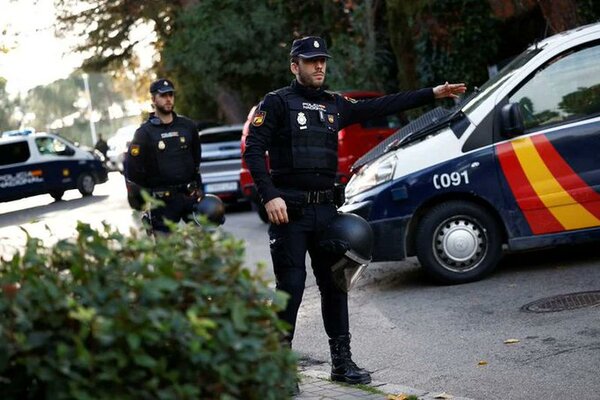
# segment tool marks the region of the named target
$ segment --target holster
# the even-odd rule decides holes
[[[344,204],[345,200],[345,184],[336,183],[334,186],[334,191],[333,189],[334,195],[334,204],[338,207],[342,206]]]
[[[302,192],[295,193],[291,192],[282,192],[282,197],[286,204],[288,217],[290,221],[301,219],[304,214],[304,208],[307,204],[304,196]]]

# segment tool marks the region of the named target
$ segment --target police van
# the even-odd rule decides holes
[[[556,35],[531,46],[480,88],[452,109],[437,108],[423,115],[387,139],[356,162],[353,167],[355,174],[346,188],[346,202],[340,211],[357,213],[369,221],[375,234],[374,261],[392,261],[415,255],[429,276],[443,283],[459,283],[477,280],[495,268],[504,250],[515,251],[600,240],[600,24],[593,24]]]
[[[0,201],[10,201],[31,196],[48,193],[56,200],[60,200],[67,189],[78,189],[83,196],[91,195],[96,184],[107,182],[107,171],[100,159],[89,152],[79,148],[65,139],[53,134],[28,130],[5,132],[0,139]]]

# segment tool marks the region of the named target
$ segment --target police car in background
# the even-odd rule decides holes
[[[346,202],[341,211],[358,213],[369,221],[375,233],[374,260],[399,260],[415,254],[428,274],[442,283],[460,283],[480,279],[497,265],[503,250],[513,251],[600,240],[600,24],[593,24],[556,35],[530,47],[474,93],[453,109],[436,108],[400,130],[357,161],[353,167],[357,172],[346,187]]]
[[[27,130],[4,132],[0,138],[0,201],[10,201],[36,195],[49,193],[55,200],[60,200],[67,189],[78,189],[83,196],[88,196],[92,194],[96,184],[107,182],[107,171],[100,159],[89,152],[79,148],[65,139],[54,134]]]

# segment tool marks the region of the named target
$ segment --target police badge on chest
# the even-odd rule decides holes
[[[299,125],[299,129],[302,130],[307,129],[307,118],[304,112],[298,112],[297,119],[297,121]]]

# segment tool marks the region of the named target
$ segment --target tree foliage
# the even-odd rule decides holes
[[[175,80],[178,86],[177,109],[193,118],[205,118],[239,122],[245,119],[247,110],[267,92],[288,83],[292,77],[288,67],[289,47],[292,39],[311,34],[324,36],[334,57],[329,63],[328,85],[335,90],[352,88],[389,90],[412,89],[449,80],[465,81],[471,86],[478,85],[487,79],[489,65],[498,64],[520,52],[528,44],[553,30],[598,20],[600,13],[598,2],[593,0],[490,0],[418,0],[414,1],[390,0],[341,1],[337,0],[292,2],[281,0],[259,0],[252,2],[205,0],[146,1],[142,0],[55,0],[61,9],[59,30],[63,32],[79,31],[84,39],[78,49],[90,54],[83,67],[89,69],[135,69],[133,30],[142,23],[151,22],[155,35],[154,44],[162,56],[153,69],[159,75],[166,75]],[[141,76],[140,85],[147,87],[148,76]],[[558,12],[551,6],[555,3],[563,12]]]
[[[477,0],[446,0],[431,3],[425,6],[422,11],[422,16],[417,26],[418,36],[415,46],[418,61],[416,65],[421,85],[433,85],[442,83],[446,81],[459,81],[467,83],[469,86],[480,85],[486,81],[488,77],[487,65],[493,64],[497,53],[498,45],[498,36],[496,26],[496,19],[493,17],[488,3]]]
[[[17,101],[11,99],[6,91],[6,79],[0,77],[0,104],[2,104],[2,107],[0,107],[0,131],[10,130],[18,128],[19,122],[13,119],[13,113],[17,104]]]
[[[172,72],[186,92],[178,94],[178,101],[186,113],[192,115],[201,115],[206,106],[213,115],[215,108],[210,99],[215,99],[219,109],[224,113],[238,107],[240,111],[224,116],[231,122],[238,122],[244,119],[249,108],[267,92],[287,84],[293,77],[289,70],[289,54],[291,42],[296,38],[308,35],[319,35],[327,39],[333,58],[328,65],[330,72],[328,83],[333,89],[358,88],[383,89],[381,77],[390,75],[388,66],[392,59],[385,35],[378,22],[383,19],[383,2],[368,0],[357,4],[334,1],[320,1],[290,2],[279,0],[264,0],[249,2],[206,0],[180,14],[174,24],[173,34],[166,40],[163,56],[166,70]],[[229,103],[219,100],[225,94],[229,94]]]
[[[232,0],[206,0],[180,15],[175,24],[176,30],[166,43],[163,55],[166,70],[173,73],[179,82],[178,101],[188,115],[202,115],[208,98],[217,101],[216,97],[224,91],[230,92],[235,90],[239,104],[231,104],[240,107],[257,101],[257,94],[266,92],[272,89],[274,84],[280,84],[286,80],[288,76],[286,72],[288,44],[281,41],[281,37],[286,28],[284,20],[277,17],[282,14],[283,2],[273,1],[240,2]],[[248,110],[244,108],[234,111],[233,119],[243,120]]]
[[[84,70],[93,71],[98,71],[123,67],[128,68],[133,55],[133,51],[138,42],[132,39],[132,31],[142,23],[147,22],[153,23],[156,40],[152,43],[160,48],[162,42],[171,30],[171,26],[176,10],[181,8],[180,2],[176,1],[146,0],[55,0],[55,4],[58,11],[58,23],[57,30],[64,33],[77,34],[84,40],[73,50],[89,54],[82,66]]]

